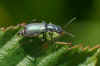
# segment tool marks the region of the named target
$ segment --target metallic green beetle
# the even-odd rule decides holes
[[[63,33],[63,31],[61,27],[57,25],[53,24],[45,24],[47,23],[43,21],[42,23],[33,23],[25,25],[24,30],[20,31],[19,34],[20,35],[22,35],[26,37],[35,37],[41,35],[39,34],[43,34],[43,39],[41,40],[46,40],[46,35],[48,31],[49,35],[50,33],[54,34],[51,32],[55,32],[59,34]]]
[[[27,37],[33,37],[40,36],[42,34],[43,35],[42,40],[47,40],[47,33],[49,35],[51,39],[55,38],[53,36],[54,33],[55,35],[58,34],[60,35],[64,33],[65,32],[59,25],[51,24],[52,23],[47,24],[44,20],[42,23],[33,23],[25,25],[23,30],[18,33],[20,35]],[[71,23],[72,21],[76,19],[77,18],[74,18],[70,20],[70,21],[67,25]],[[69,33],[67,32],[66,32],[67,34]],[[69,34],[72,36],[70,33]],[[55,34],[55,33],[56,33],[56,34]]]

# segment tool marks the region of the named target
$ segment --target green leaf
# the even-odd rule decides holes
[[[98,59],[98,57],[96,56],[100,55],[100,49],[98,49],[96,53],[92,56],[87,58],[85,62],[83,64],[79,64],[79,66],[96,66]]]
[[[23,27],[21,28],[18,26],[14,26],[16,27],[9,27],[4,31],[0,30],[0,66],[98,66],[100,65],[99,61],[100,59],[99,54],[100,56],[100,49],[96,48],[96,50],[94,51],[90,51],[88,50],[92,48],[88,48],[88,49],[84,51],[82,47],[80,46],[77,47],[77,45],[69,46],[65,44],[56,44],[56,43],[51,41],[50,36],[47,32],[47,39],[50,41],[42,42],[40,38],[44,36],[40,35],[39,37],[34,37],[30,38],[22,36],[19,36],[18,33]],[[58,37],[59,35],[55,33],[53,37],[54,38]],[[62,37],[62,41],[64,39],[66,39]],[[63,41],[62,43],[64,43]],[[95,49],[94,47],[93,49]]]

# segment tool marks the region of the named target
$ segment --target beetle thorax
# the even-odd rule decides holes
[[[47,26],[47,30],[50,31],[55,31],[56,33],[57,29],[57,26],[53,24],[48,24]]]

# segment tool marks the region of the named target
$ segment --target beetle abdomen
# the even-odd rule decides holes
[[[26,36],[36,36],[43,32],[45,32],[46,28],[45,29],[45,24],[43,23],[34,23],[26,25],[24,31],[25,29],[24,34]]]

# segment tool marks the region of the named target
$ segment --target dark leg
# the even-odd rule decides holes
[[[47,33],[43,32],[43,36],[42,41],[46,41],[47,39],[46,38],[46,34]]]

